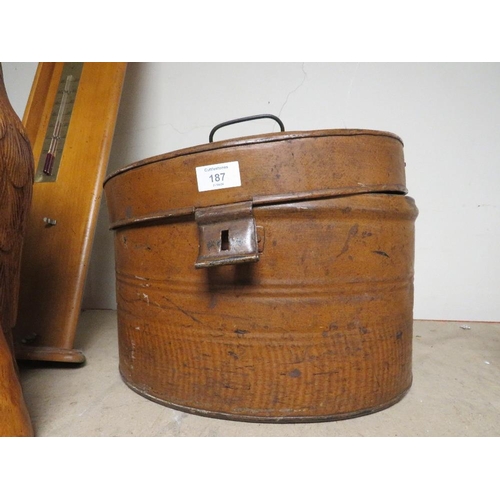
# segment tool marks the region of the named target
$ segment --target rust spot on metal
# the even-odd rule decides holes
[[[338,326],[337,323],[333,322],[329,324],[328,329],[322,332],[322,336],[325,338],[328,337],[330,332],[338,330]]]

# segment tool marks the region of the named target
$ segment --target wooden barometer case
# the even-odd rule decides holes
[[[84,352],[73,347],[102,191],[102,186],[108,162],[127,63],[39,63],[23,120],[32,145],[35,162],[35,177],[32,206],[26,234],[21,267],[21,284],[18,319],[14,333],[17,359],[77,363],[85,362]]]

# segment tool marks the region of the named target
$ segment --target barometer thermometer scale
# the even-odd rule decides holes
[[[80,79],[83,63],[65,63],[63,69],[60,79],[57,92],[50,116],[50,120],[48,126],[39,160],[35,178],[35,182],[55,182],[68,129],[71,122],[71,116]]]

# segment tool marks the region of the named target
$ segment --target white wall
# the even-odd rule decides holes
[[[128,69],[109,166],[109,172],[143,158],[207,142],[211,127],[225,120],[258,113],[272,113],[280,116],[288,131],[330,128],[369,128],[393,132],[404,138],[407,169],[407,185],[420,210],[416,228],[415,295],[415,318],[500,321],[500,104],[500,64],[456,63],[130,63]],[[107,229],[107,210],[102,203],[83,304],[87,308],[115,308],[113,245],[112,235]],[[3,63],[6,85],[16,110],[22,115],[36,65],[32,63]],[[214,140],[249,134],[277,131],[272,122],[266,120],[219,130]]]

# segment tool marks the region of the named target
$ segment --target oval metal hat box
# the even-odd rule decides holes
[[[258,422],[310,422],[348,418],[381,410],[399,401],[411,387],[412,378],[413,279],[415,202],[406,195],[403,145],[398,135],[370,130],[322,130],[286,133],[280,120],[281,132],[213,142],[213,130],[208,144],[145,159],[113,173],[105,180],[105,192],[115,244],[120,373],[126,384],[141,395],[175,409],[208,416]]]

